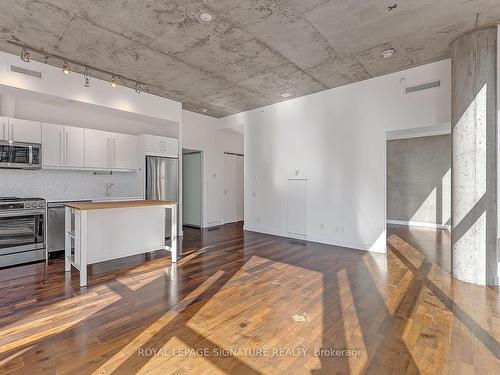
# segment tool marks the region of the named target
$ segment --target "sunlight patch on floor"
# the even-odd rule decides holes
[[[128,344],[96,370],[94,374],[112,373],[114,371],[131,356],[138,353],[139,349],[148,349],[143,347],[150,339],[156,335],[165,327],[176,319],[182,311],[182,309],[186,307],[205,291],[223,275],[224,271],[219,270],[192,292],[183,299],[178,305],[173,307],[136,337]],[[184,324],[185,322],[180,323]]]

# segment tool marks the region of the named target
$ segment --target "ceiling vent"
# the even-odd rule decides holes
[[[408,94],[433,88],[442,86],[441,85],[441,81],[439,80],[431,82],[408,87],[407,86],[405,90],[406,94]]]
[[[11,65],[10,68],[11,71],[17,73],[33,77],[41,79],[42,77],[42,73],[37,71],[28,69],[13,65]]]

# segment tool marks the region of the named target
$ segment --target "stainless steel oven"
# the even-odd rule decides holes
[[[40,169],[42,164],[41,156],[41,144],[37,144],[6,141],[0,141],[0,168],[9,168],[32,169]]]
[[[11,197],[9,198],[0,198],[0,267],[41,260],[45,259],[45,227],[46,205],[45,200],[37,198],[30,198],[26,199]]]

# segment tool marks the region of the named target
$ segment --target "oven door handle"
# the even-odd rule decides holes
[[[29,159],[28,164],[31,166],[33,163],[33,149],[32,145],[30,145],[28,146],[29,152]]]
[[[7,217],[22,216],[26,216],[45,215],[45,210],[32,210],[16,211],[12,211],[6,210],[4,211],[0,211],[0,217]]]

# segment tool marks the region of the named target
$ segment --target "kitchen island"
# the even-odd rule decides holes
[[[171,201],[147,200],[134,200],[132,201],[106,202],[73,202],[65,205],[65,271],[70,272],[72,266],[80,271],[80,286],[87,286],[87,265],[163,249],[171,251],[172,262],[177,262],[177,202]],[[171,209],[171,247],[165,246],[165,221],[166,209]]]

